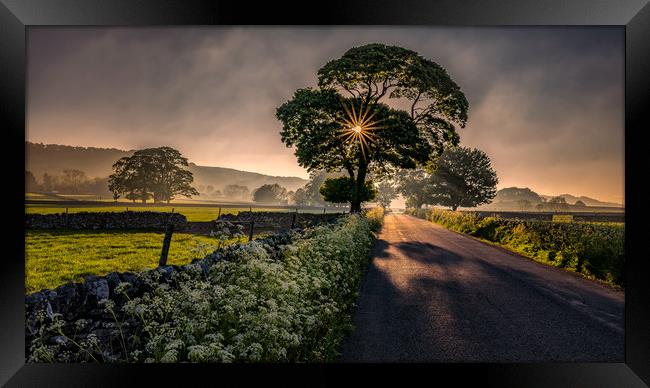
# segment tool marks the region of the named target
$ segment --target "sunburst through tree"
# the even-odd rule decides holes
[[[364,160],[366,159],[366,151],[369,151],[369,145],[374,141],[375,135],[371,132],[384,127],[378,125],[382,120],[371,121],[377,111],[371,113],[371,104],[366,105],[364,110],[363,102],[359,107],[359,111],[357,112],[352,102],[349,107],[342,101],[342,105],[348,117],[340,123],[343,127],[339,136],[344,138],[348,143],[358,143]]]

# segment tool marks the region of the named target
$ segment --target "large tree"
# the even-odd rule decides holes
[[[115,198],[122,194],[127,198],[133,200],[140,199],[143,203],[152,198],[157,202],[165,201],[169,203],[177,195],[182,195],[189,198],[193,195],[198,195],[198,191],[190,185],[193,181],[193,174],[184,168],[188,166],[188,160],[182,156],[180,152],[170,147],[158,147],[145,149],[136,151],[132,156],[119,159],[113,166],[114,173],[110,176],[108,182],[109,190],[113,192]]]
[[[378,174],[392,168],[414,168],[432,164],[436,158],[447,146],[456,145],[459,140],[455,126],[465,126],[468,104],[464,95],[442,67],[410,50],[376,43],[349,49],[341,58],[330,61],[318,71],[318,88],[297,89],[292,99],[277,109],[276,116],[283,123],[282,140],[288,147],[294,147],[299,164],[311,171],[322,169],[328,172],[344,171],[349,176],[351,212],[359,212],[365,191],[367,175],[374,172]],[[395,109],[384,102],[391,98],[405,101],[409,106],[408,110]]]
[[[481,150],[463,147],[448,148],[435,163],[435,172],[431,177],[431,184],[429,188],[430,197],[427,203],[448,206],[455,210],[459,207],[474,207],[491,201],[496,194],[496,185],[498,181],[496,173],[491,166],[490,158]]]

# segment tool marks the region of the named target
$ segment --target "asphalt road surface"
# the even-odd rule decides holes
[[[343,342],[342,362],[624,362],[624,293],[564,271],[540,264],[507,251],[448,230],[424,220],[400,214],[386,216],[383,229],[375,245],[374,258],[364,279],[354,315],[355,331]]]

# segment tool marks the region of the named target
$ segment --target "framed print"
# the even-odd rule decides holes
[[[189,1],[0,1],[2,126],[7,144],[6,238],[0,297],[3,319],[0,381],[8,386],[98,386],[186,383],[189,376],[235,378],[242,382],[314,385],[386,383],[413,384],[423,378],[494,386],[641,387],[650,383],[650,351],[648,271],[643,252],[643,139],[648,126],[650,7],[646,1],[458,2],[339,2],[307,6]]]

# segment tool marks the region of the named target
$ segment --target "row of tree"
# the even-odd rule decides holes
[[[71,169],[65,169],[60,175],[44,173],[40,181],[35,177],[33,173],[27,170],[25,172],[25,187],[27,192],[44,192],[55,193],[78,194],[94,194],[99,195],[106,194],[107,178],[88,178],[83,170]]]

